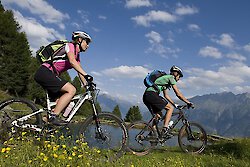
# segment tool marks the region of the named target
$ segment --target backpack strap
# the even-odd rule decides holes
[[[52,68],[54,73],[57,74],[56,68],[55,67],[53,63],[54,59],[53,59],[56,54],[59,53],[60,50],[64,47],[65,47],[66,43],[67,43],[66,41],[65,44],[64,44],[56,50],[52,56],[51,55],[51,60],[49,61],[48,62]]]

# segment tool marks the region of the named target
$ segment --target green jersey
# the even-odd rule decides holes
[[[154,83],[156,84],[160,91],[160,92],[159,92],[152,87],[147,88],[146,91],[152,91],[160,93],[161,91],[165,90],[169,88],[171,88],[171,86],[176,84],[176,81],[173,75],[171,75],[167,74],[169,75],[164,75],[156,79]]]

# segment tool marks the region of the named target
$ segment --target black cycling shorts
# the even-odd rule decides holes
[[[153,91],[145,91],[143,97],[143,101],[145,105],[146,105],[149,110],[151,110],[152,109],[155,114],[157,113],[161,115],[162,115],[162,112],[161,112],[165,107],[168,103],[167,100],[166,100],[157,93]]]
[[[68,82],[66,80],[62,79],[61,78],[46,67],[42,65],[41,65],[39,69],[37,71],[34,77],[35,81],[43,87],[48,93],[50,98],[55,98],[59,97],[64,93],[60,92],[61,88]]]

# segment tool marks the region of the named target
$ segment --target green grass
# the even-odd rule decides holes
[[[232,141],[222,141],[211,144],[206,148],[203,154],[199,155],[194,155],[183,153],[179,147],[160,147],[154,150],[148,155],[140,157],[127,152],[126,154],[114,162],[110,162],[104,157],[105,151],[96,149],[90,149],[87,145],[87,143],[78,143],[74,146],[69,146],[69,142],[62,136],[56,137],[52,136],[50,139],[45,141],[28,133],[29,134],[22,133],[20,137],[12,138],[0,145],[0,167],[14,166],[31,167],[46,166],[44,167],[57,166],[64,167],[69,166],[78,167],[76,166],[85,167],[85,166],[108,167],[112,166],[137,167],[165,166],[172,167],[205,167],[209,166],[214,167],[221,166],[250,167],[250,138],[236,139]],[[5,92],[0,91],[0,101],[10,97]]]
[[[137,156],[127,152],[126,154],[114,162],[110,162],[105,158],[103,157],[104,151],[96,149],[90,149],[87,145],[87,143],[79,143],[75,146],[69,146],[67,142],[63,136],[53,137],[49,140],[45,141],[24,133],[18,138],[12,138],[0,146],[0,166],[24,166],[22,167],[31,166],[75,166],[116,166],[133,167],[140,166],[144,167],[149,166],[161,166],[178,167],[185,166],[189,167],[192,166],[196,167],[203,166],[225,166],[246,167],[250,166],[250,138],[238,139],[229,142],[227,141],[218,142],[208,146],[203,154],[199,155],[186,154],[181,151],[179,147],[160,147],[154,150],[149,154],[145,156]]]

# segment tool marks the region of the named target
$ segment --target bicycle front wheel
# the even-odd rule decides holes
[[[186,124],[182,126],[179,132],[178,137],[178,142],[180,147],[184,152],[189,153],[202,153],[204,150],[206,146],[207,142],[207,136],[205,131],[202,127],[202,126],[196,123],[189,123],[189,125]]]
[[[128,150],[134,154],[140,156],[142,156],[148,154],[151,150],[153,148],[156,146],[158,142],[157,139],[156,135],[153,129],[147,122],[141,121],[138,121],[131,123],[128,127],[129,140],[128,145]]]
[[[116,116],[110,113],[99,113],[98,116],[88,117],[83,124],[79,134],[83,136],[85,142],[87,142],[89,147],[91,148],[95,148],[100,149],[101,154],[102,154],[110,160],[115,157],[116,158],[118,158],[123,155],[123,151],[125,150],[127,139],[128,137],[126,128],[124,125],[122,120]]]
[[[4,101],[0,103],[0,139],[1,141],[5,141],[9,139],[13,134],[14,132],[15,134],[18,130],[13,124],[12,126],[12,122],[18,118],[22,118],[21,117],[32,113],[38,110],[38,108],[32,102],[25,99],[17,98],[12,98],[14,99],[9,99]],[[37,114],[37,115],[31,117],[27,120],[18,124],[18,125],[27,124],[35,126],[40,126],[42,125],[42,121],[41,114]]]

